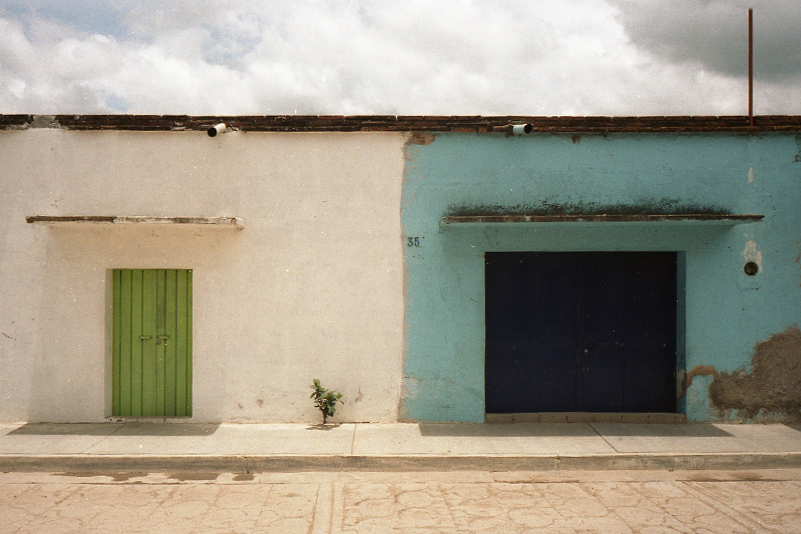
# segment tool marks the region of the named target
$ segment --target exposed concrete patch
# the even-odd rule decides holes
[[[793,326],[756,345],[752,359],[753,371],[747,374],[743,369],[729,373],[717,373],[714,368],[698,370],[695,375],[711,373],[714,377],[709,389],[709,397],[713,406],[721,411],[738,410],[740,416],[747,419],[770,414],[785,416],[792,420],[801,420],[801,330],[797,326]]]

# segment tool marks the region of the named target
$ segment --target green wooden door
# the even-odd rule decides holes
[[[113,271],[113,313],[112,416],[191,416],[192,410],[192,270],[139,270],[121,269]]]

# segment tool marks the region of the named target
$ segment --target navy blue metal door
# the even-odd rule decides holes
[[[607,252],[551,253],[486,253],[486,357],[485,380],[487,413],[557,412],[674,412],[676,407],[676,254],[671,252]]]

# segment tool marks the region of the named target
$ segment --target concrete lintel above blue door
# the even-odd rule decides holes
[[[552,224],[557,223],[590,224],[602,223],[607,224],[624,224],[628,225],[647,223],[671,223],[683,226],[692,225],[714,225],[729,226],[757,222],[764,220],[764,215],[753,215],[688,213],[684,214],[633,214],[629,215],[605,214],[531,215],[524,214],[518,215],[508,215],[502,214],[451,216],[441,217],[440,227],[456,225],[460,227],[466,225],[513,224]]]

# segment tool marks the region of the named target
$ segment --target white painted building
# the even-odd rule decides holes
[[[403,348],[403,267],[400,229],[400,203],[405,133],[265,133],[233,131],[210,139],[204,131],[78,131],[55,127],[32,128],[0,130],[2,217],[0,221],[0,421],[100,422],[112,417],[112,274],[114,269],[192,269],[192,295],[191,422],[245,421],[317,421],[320,415],[308,398],[313,377],[345,394],[346,404],[337,412],[337,421],[394,421],[398,418]],[[200,217],[187,222],[166,219],[132,222],[69,222],[72,217]],[[242,224],[210,224],[218,217],[234,217]],[[31,216],[46,216],[35,223],[25,221]]]

